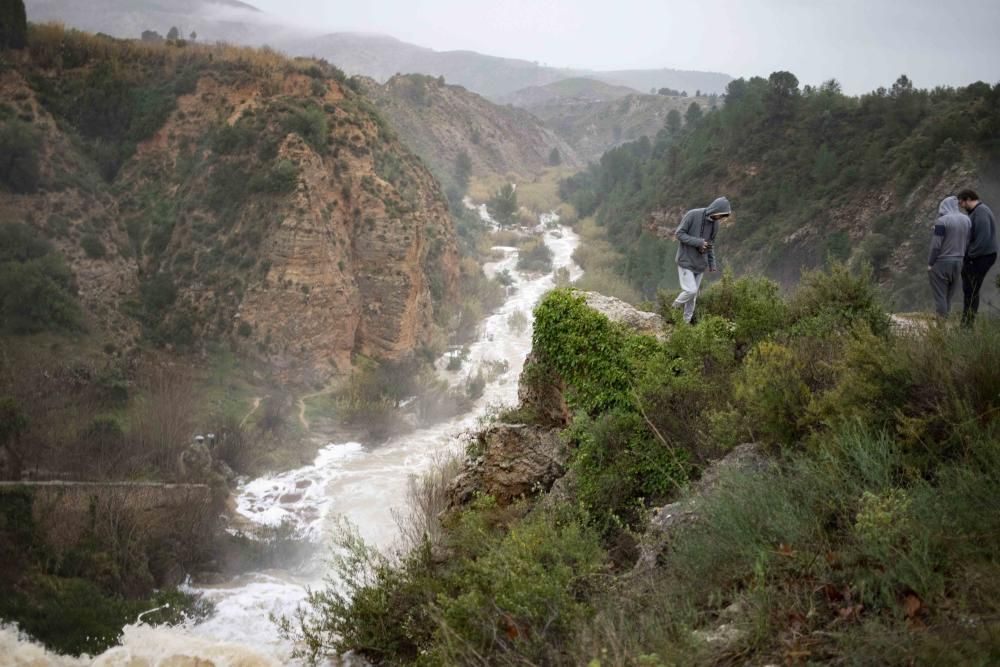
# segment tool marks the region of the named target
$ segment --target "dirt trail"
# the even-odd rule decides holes
[[[313,398],[333,393],[337,390],[329,387],[319,391],[303,395],[297,398],[298,414],[298,418],[300,423],[306,432],[310,432],[310,425],[308,420],[306,417],[306,401]]]
[[[259,407],[262,401],[262,397],[254,397],[252,406],[240,422],[240,426],[244,426],[248,420],[252,415]]]

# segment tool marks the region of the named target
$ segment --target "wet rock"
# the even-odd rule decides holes
[[[286,503],[292,503],[297,502],[302,499],[302,494],[298,493],[287,493],[282,495],[279,499],[279,503],[285,504]]]
[[[547,491],[564,472],[567,455],[567,448],[560,437],[559,430],[534,425],[514,424],[496,424],[478,435],[482,455],[470,462],[449,487],[449,506],[456,507],[467,503],[479,492],[493,496],[501,504],[507,504],[520,497],[533,495]]]

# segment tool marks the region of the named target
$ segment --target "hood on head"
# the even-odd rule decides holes
[[[961,212],[959,208],[958,200],[956,196],[950,196],[941,201],[939,208],[939,217],[952,213],[959,213]]]
[[[731,214],[731,208],[729,200],[725,197],[719,197],[710,204],[705,210],[705,215],[709,216],[717,214]]]

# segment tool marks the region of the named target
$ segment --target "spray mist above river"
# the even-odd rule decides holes
[[[171,665],[203,664],[207,660],[216,665],[288,665],[293,647],[279,637],[272,616],[290,616],[304,602],[308,589],[323,586],[329,542],[344,521],[354,525],[363,539],[383,550],[393,548],[399,536],[395,515],[406,512],[406,496],[411,479],[424,473],[444,457],[462,452],[466,437],[490,412],[516,401],[518,377],[531,346],[531,311],[543,294],[554,286],[554,271],[566,268],[572,281],[583,273],[571,258],[580,238],[568,227],[555,227],[557,216],[544,215],[538,228],[553,255],[553,271],[542,276],[517,271],[517,248],[503,247],[494,249],[501,258],[483,267],[489,278],[506,270],[514,281],[504,304],[481,322],[476,341],[469,346],[464,368],[476,370],[488,364],[505,370],[488,381],[482,396],[464,414],[392,439],[373,449],[356,442],[332,442],[319,452],[313,464],[296,470],[254,479],[238,489],[237,510],[249,523],[265,526],[289,525],[296,533],[318,546],[315,556],[293,570],[277,569],[244,574],[225,584],[192,588],[214,604],[214,613],[207,619],[172,628],[150,627],[142,623],[126,626],[120,645],[107,651],[91,663],[103,666],[160,664],[169,659]],[[10,628],[0,629],[0,654],[15,656],[13,664],[54,665],[90,665],[90,660],[54,657],[25,640],[19,640]],[[462,381],[469,371],[448,372],[442,359],[438,372],[452,384]],[[528,326],[512,326],[511,318],[516,312],[527,316]]]

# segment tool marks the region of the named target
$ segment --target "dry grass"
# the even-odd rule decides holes
[[[166,67],[176,67],[196,61],[209,61],[239,64],[255,75],[262,76],[306,70],[317,65],[316,61],[305,59],[291,59],[271,48],[252,48],[222,43],[208,44],[185,42],[181,45],[164,42],[157,43],[109,38],[68,28],[59,23],[30,24],[29,33],[29,51],[33,60],[45,68],[62,69],[71,53],[73,61],[96,60],[109,63],[114,67],[138,61],[160,64]]]

